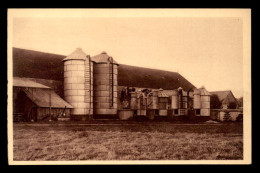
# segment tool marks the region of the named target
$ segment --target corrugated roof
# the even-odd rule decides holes
[[[50,107],[50,101],[51,103],[51,107],[54,108],[65,108],[66,105],[66,108],[73,108],[73,107],[59,96],[52,90],[51,89],[47,89],[37,88],[38,89],[33,89],[33,91],[30,89],[23,89],[23,90],[29,99],[30,98],[37,106],[42,107]]]
[[[84,52],[83,51],[81,48],[77,48],[77,49],[65,58],[64,57],[63,61],[70,60],[86,60],[87,56],[88,55]]]
[[[13,86],[20,87],[24,87],[39,88],[51,88],[47,86],[31,80],[27,78],[13,77]]]
[[[168,97],[168,95],[163,91],[159,91],[158,93],[158,97]]]
[[[91,60],[97,63],[104,63],[111,62],[115,64],[118,64],[115,60],[104,51],[102,53],[92,57],[91,56]],[[108,59],[111,58],[110,60]]]

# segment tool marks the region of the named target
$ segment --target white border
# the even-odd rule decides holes
[[[100,164],[100,165],[107,164],[117,165],[124,164],[251,164],[252,160],[251,155],[252,151],[251,134],[251,9],[8,9],[8,83],[8,155],[8,160],[10,165],[65,165]],[[31,16],[44,18],[53,17],[57,18],[62,17],[76,18],[81,17],[208,17],[237,17],[242,18],[243,22],[243,84],[244,90],[243,94],[244,102],[244,129],[243,133],[244,141],[244,160],[185,160],[177,161],[167,160],[145,161],[117,161],[119,160],[111,161],[13,161],[13,123],[12,116],[13,112],[12,107],[12,78],[13,74],[12,63],[12,47],[13,19],[20,17],[33,17]]]

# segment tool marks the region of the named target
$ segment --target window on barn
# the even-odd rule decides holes
[[[196,115],[200,115],[200,109],[196,109]]]

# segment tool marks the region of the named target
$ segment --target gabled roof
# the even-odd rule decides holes
[[[88,55],[84,52],[83,51],[81,48],[78,48],[69,55],[65,58],[64,57],[63,61],[70,60],[86,60],[87,56]]]
[[[212,95],[203,87],[198,89],[200,90],[200,95],[208,96]]]
[[[229,90],[225,90],[227,91],[214,91],[209,93],[212,94],[213,96],[213,94],[217,95],[220,101],[223,101],[228,95],[231,91]]]
[[[234,96],[232,92],[229,90],[225,90],[227,91],[214,91],[209,93],[212,95],[214,94],[217,95],[220,101],[221,102],[225,104],[228,103],[233,102],[237,102],[237,100]]]
[[[118,64],[115,60],[104,51],[103,52],[95,56],[91,57],[91,60],[97,63],[103,63],[112,62],[110,63]]]
[[[55,93],[53,90],[49,89],[36,88],[32,90],[30,89],[23,89],[23,90],[29,99],[30,98],[32,102],[34,102],[37,106],[42,107],[50,107],[50,102],[52,108],[65,108],[66,105],[66,108],[73,108],[72,106]]]
[[[51,88],[47,86],[31,80],[28,78],[13,77],[13,86],[18,87],[23,87],[38,88]]]

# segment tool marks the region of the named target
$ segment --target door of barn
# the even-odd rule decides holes
[[[36,121],[37,121],[37,107],[32,107],[31,112],[31,120]]]
[[[188,109],[188,116],[190,121],[195,121],[195,110],[193,109]]]

